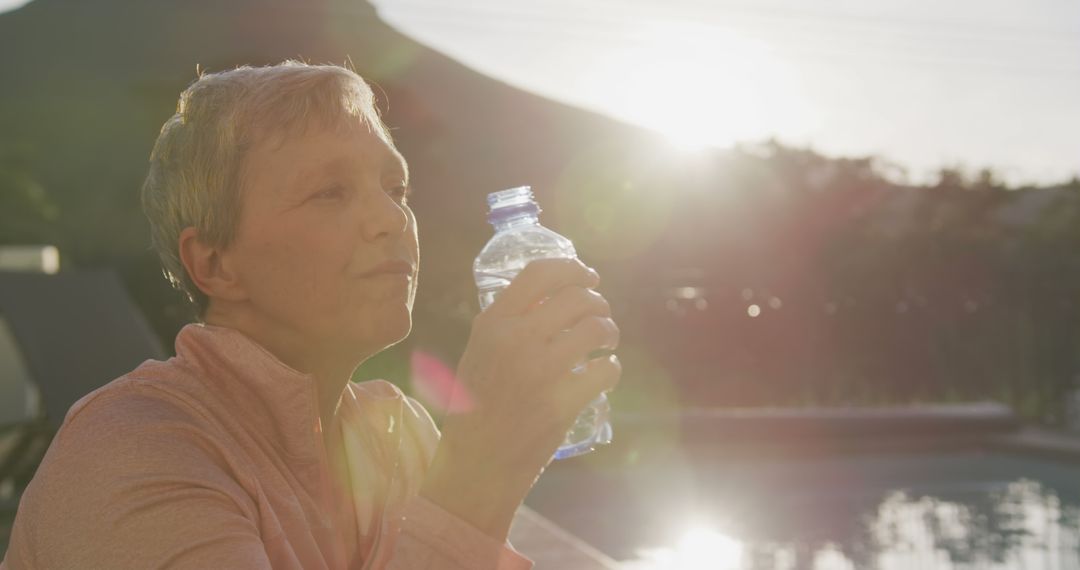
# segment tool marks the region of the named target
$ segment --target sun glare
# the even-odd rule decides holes
[[[726,29],[714,26],[651,22],[633,32],[635,48],[615,52],[602,71],[611,83],[619,88],[619,96],[610,112],[627,120],[662,132],[676,147],[691,150],[712,146],[726,146],[742,140],[759,140],[774,135],[782,124],[786,133],[804,130],[797,127],[807,115],[800,112],[794,79],[783,63],[770,55],[767,46],[745,39]]]
[[[743,546],[739,541],[706,525],[698,525],[689,528],[678,540],[674,547],[645,551],[641,560],[628,563],[627,568],[646,570],[739,570],[743,568]]]
[[[742,558],[742,547],[740,543],[732,538],[706,527],[696,527],[689,530],[680,540],[677,547],[677,569],[682,570],[716,570],[725,569],[736,570],[741,566]]]

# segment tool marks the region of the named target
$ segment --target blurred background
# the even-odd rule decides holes
[[[255,1],[0,0],[0,244],[8,253],[8,281],[25,277],[13,251],[30,256],[32,270],[73,280],[102,274],[131,302],[131,325],[150,355],[168,356],[175,334],[193,314],[162,277],[137,196],[156,134],[197,72],[299,59],[351,65],[374,85],[384,117],[412,171],[424,262],[412,336],[364,365],[355,380],[384,377],[412,391],[457,361],[477,307],[470,263],[492,232],[484,221],[486,192],[531,184],[548,226],[574,240],[581,258],[598,269],[623,333],[624,380],[613,396],[616,444],[584,458],[553,466],[529,503],[615,561],[644,568],[1078,568],[1080,477],[1065,466],[1080,397],[1080,6],[1067,0],[929,2],[626,0],[289,0]],[[77,349],[110,362],[63,398],[47,385],[25,340],[31,317],[14,317],[41,288],[23,283],[0,302],[0,316],[12,318],[6,382],[7,408],[55,426],[71,399],[131,369],[143,356],[109,359],[88,340]],[[1032,430],[1058,438],[1052,462],[1028,464],[1009,455],[986,454],[988,433],[1013,440]],[[48,318],[70,332],[101,317],[73,317],[80,310],[116,315],[125,303],[72,285],[64,313]],[[10,502],[33,471],[34,450],[47,443],[47,434],[21,449],[24,465],[5,489]],[[687,510],[705,504],[704,522],[683,533]],[[942,453],[939,442],[967,429],[972,440]],[[711,463],[737,442],[742,463]],[[902,455],[876,453],[902,431]],[[808,447],[828,451],[776,467]],[[1036,510],[1044,520],[1036,533],[1027,517]],[[788,481],[805,473],[815,484]]]

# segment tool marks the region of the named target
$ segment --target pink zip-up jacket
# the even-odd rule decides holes
[[[383,380],[346,385],[336,418],[325,434],[321,429],[314,378],[290,368],[238,330],[189,324],[176,337],[177,356],[165,362],[151,360],[82,398],[70,409],[19,505],[2,570],[59,569],[155,569],[159,568],[260,570],[383,569],[529,569],[533,564],[504,543],[497,541],[417,494],[440,434],[422,406]]]

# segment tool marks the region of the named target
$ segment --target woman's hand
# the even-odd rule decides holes
[[[484,312],[475,317],[468,345],[458,367],[458,395],[467,405],[449,407],[466,410],[448,415],[443,424],[442,439],[421,494],[497,538],[505,539],[513,514],[562,441],[580,411],[601,392],[615,388],[622,370],[615,356],[587,359],[591,351],[617,348],[620,330],[611,319],[608,302],[592,289],[598,285],[598,275],[575,259],[549,259],[531,262]],[[574,372],[575,367],[584,362],[584,368]]]

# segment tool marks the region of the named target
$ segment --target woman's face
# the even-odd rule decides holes
[[[344,134],[318,129],[283,143],[273,137],[252,149],[246,160],[240,221],[235,241],[226,249],[251,304],[263,326],[284,327],[284,332],[309,342],[328,343],[324,348],[350,350],[364,357],[402,340],[410,331],[419,254],[415,216],[407,204],[407,166],[400,154],[362,124]]]

